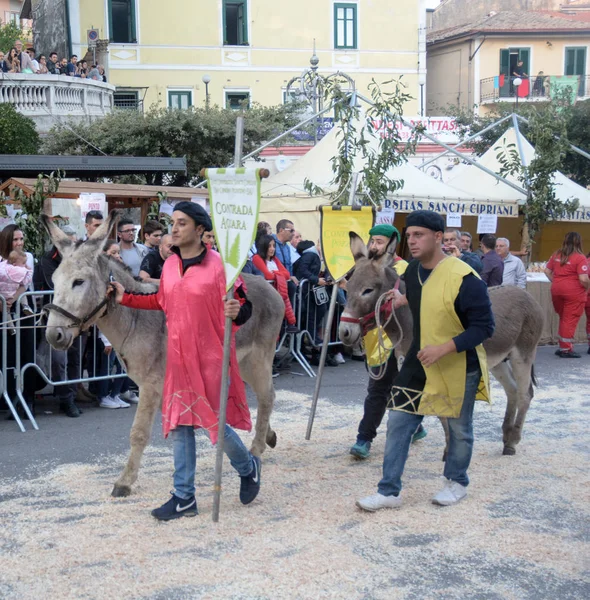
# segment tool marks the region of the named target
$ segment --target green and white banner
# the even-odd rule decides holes
[[[248,252],[254,241],[257,227],[260,201],[260,182],[259,169],[240,168],[236,169],[224,168],[217,169],[206,169],[210,203],[210,208],[217,245],[225,268],[227,290],[229,290],[239,275],[248,258]]]

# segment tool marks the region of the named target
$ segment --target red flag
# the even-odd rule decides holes
[[[517,87],[517,96],[521,98],[527,97],[529,95],[530,89],[530,80],[528,79],[524,79],[523,77],[521,85]]]
[[[499,76],[499,86],[500,88],[504,86],[505,82],[505,75],[503,74]]]

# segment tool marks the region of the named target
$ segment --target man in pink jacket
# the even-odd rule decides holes
[[[168,520],[197,514],[195,491],[196,450],[194,428],[204,428],[214,444],[217,440],[225,317],[231,317],[236,327],[245,323],[251,314],[251,305],[245,294],[243,282],[237,281],[237,299],[225,301],[226,281],[222,262],[218,253],[207,248],[201,239],[203,232],[212,229],[210,218],[201,206],[188,201],[176,204],[172,217],[172,255],[165,261],[158,292],[147,295],[127,294],[119,283],[114,283],[117,301],[127,307],[165,311],[168,331],[167,363],[162,406],[164,435],[171,433],[174,446],[174,491],[170,500],[151,514],[159,520]],[[227,412],[227,425],[224,434],[224,450],[241,478],[240,499],[244,505],[254,500],[260,489],[260,460],[249,452],[231,426],[250,432],[252,426],[243,382],[240,375],[234,340],[232,339],[230,370],[230,384]]]

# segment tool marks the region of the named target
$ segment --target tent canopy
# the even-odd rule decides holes
[[[505,183],[496,179],[472,165],[461,165],[452,171],[451,176],[447,181],[447,185],[461,191],[476,189],[481,194],[499,201],[515,200],[523,204],[527,197]],[[520,138],[520,142],[524,158],[528,165],[535,156],[535,149],[522,134],[511,127],[481,156],[477,162],[496,173],[500,173],[501,165],[497,156],[503,148],[506,152],[512,149],[507,147],[513,143],[518,151],[518,134]],[[578,199],[580,204],[580,212],[586,213],[590,212],[590,190],[577,184],[562,173],[558,171],[553,175],[557,198],[562,202],[572,199]],[[517,184],[522,185],[513,175],[509,175],[504,178]],[[563,220],[588,220],[590,216],[585,219],[581,216],[575,216]]]
[[[285,218],[292,219],[297,229],[302,231],[307,238],[315,241],[319,237],[320,221],[318,205],[329,203],[331,199],[326,195],[312,196],[305,190],[305,179],[321,188],[328,194],[334,191],[333,181],[332,159],[339,154],[339,127],[334,127],[316,146],[286,169],[261,182],[262,198],[260,212],[260,218],[274,225],[278,220]],[[472,190],[478,189],[477,185],[469,190],[462,190],[445,184],[431,177],[410,163],[406,163],[389,169],[387,176],[391,179],[404,181],[402,188],[387,196],[395,212],[410,212],[418,208],[435,210],[444,214],[448,212],[476,215],[480,212],[489,212],[487,206],[482,209],[482,205],[489,201],[480,194],[475,195]],[[379,139],[364,129],[364,136],[370,146],[377,150]],[[361,156],[356,156],[354,170],[358,172],[364,167]],[[363,117],[353,126],[359,134],[365,125]],[[513,205],[511,216],[517,216],[516,201],[508,200],[507,204]],[[498,200],[494,198],[491,203],[498,204]]]

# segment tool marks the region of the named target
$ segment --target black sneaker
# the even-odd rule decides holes
[[[240,494],[240,501],[245,505],[251,503],[258,495],[260,488],[261,466],[261,459],[255,456],[252,456],[253,468],[252,472],[247,476],[241,477]]]
[[[556,355],[562,358],[581,358],[581,355],[573,351],[569,351],[563,350]]]
[[[188,499],[182,499],[172,494],[172,496],[165,504],[151,512],[151,515],[157,519],[163,521],[167,521],[183,517],[195,517],[198,513],[195,495]]]
[[[81,416],[82,412],[72,400],[69,401],[60,403],[60,410],[65,413],[65,415],[71,418],[76,418]]]

